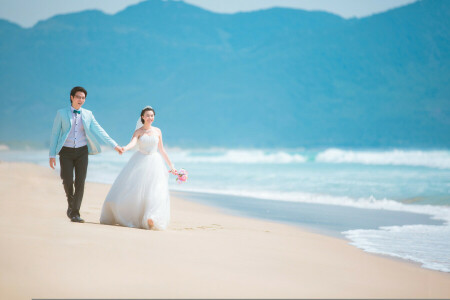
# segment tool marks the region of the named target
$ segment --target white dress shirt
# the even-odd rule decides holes
[[[71,107],[72,115],[72,126],[68,136],[63,146],[73,148],[77,148],[82,147],[87,145],[86,135],[82,121],[81,113],[79,114],[74,112],[75,108]],[[81,112],[81,107],[80,110]]]

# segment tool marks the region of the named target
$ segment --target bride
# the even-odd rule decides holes
[[[130,143],[122,149],[127,152],[137,144],[139,149],[130,159],[118,176],[112,186],[103,205],[100,219],[100,223],[112,225],[117,224],[124,226],[147,229],[155,229],[164,230],[168,225],[170,218],[170,200],[168,186],[168,178],[169,174],[164,164],[162,157],[170,167],[170,172],[175,174],[175,170],[163,146],[161,129],[152,126],[155,116],[155,112],[152,107],[148,106],[141,111],[141,116]]]

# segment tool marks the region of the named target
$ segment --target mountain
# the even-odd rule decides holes
[[[281,8],[234,14],[217,14],[177,1],[150,0],[130,7],[114,15],[107,15],[95,10],[56,16],[26,29],[0,19],[0,87],[2,91],[0,117],[0,143],[33,143],[47,147],[56,109],[70,105],[69,93],[72,86],[81,85],[89,91],[84,108],[92,109],[97,119],[109,134],[122,145],[129,141],[142,108],[150,104],[156,111],[155,125],[163,130],[166,145],[185,147],[395,147],[450,148],[450,2],[443,0],[426,0],[361,19],[343,19],[333,14]]]

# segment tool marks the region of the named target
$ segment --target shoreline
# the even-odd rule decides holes
[[[393,257],[368,253],[351,245],[345,240],[314,233],[300,227],[259,219],[226,214],[222,209],[197,203],[175,196],[171,198],[171,222],[167,231],[152,231],[99,224],[100,209],[110,185],[87,182],[81,212],[86,224],[71,223],[65,215],[66,201],[59,177],[49,168],[27,163],[15,163],[0,161],[0,221],[3,225],[0,230],[2,250],[0,261],[2,268],[0,287],[2,298],[14,299],[35,298],[119,298],[123,297],[144,298],[162,297],[185,298],[400,298],[450,298],[450,274],[422,268],[416,263]]]
[[[377,229],[382,226],[394,226],[415,225],[419,223],[423,225],[435,225],[442,226],[446,224],[445,220],[432,218],[432,214],[402,211],[378,210],[348,206],[332,204],[298,202],[269,199],[253,198],[253,197],[194,191],[171,190],[171,193],[186,200],[205,205],[219,208],[225,213],[232,214],[236,216],[249,217],[261,220],[273,221],[284,224],[294,226],[316,233],[348,240],[341,232],[357,229]],[[294,211],[296,215],[284,216],[280,214],[290,210]],[[330,219],[334,220],[335,224],[327,226],[323,224]],[[349,215],[353,216],[353,220],[345,220],[344,218]],[[327,217],[321,216],[326,211]],[[284,210],[279,207],[284,206]]]
[[[355,245],[351,244],[352,240],[347,237],[340,231],[335,231],[320,229],[311,225],[307,226],[297,222],[272,219],[266,216],[255,216],[248,212],[238,210],[234,208],[227,208],[211,199],[209,198],[217,198],[228,197],[239,199],[254,199],[249,197],[231,195],[207,193],[192,191],[184,191],[177,190],[171,191],[171,195],[175,194],[178,197],[192,202],[217,208],[220,213],[229,214],[235,216],[257,220],[264,220],[298,228],[301,230],[320,235],[339,239],[344,241],[349,245],[372,255],[401,262],[405,262],[421,268],[446,274],[450,274],[450,273],[439,270],[436,270],[423,267],[421,262],[413,260],[390,255],[381,253],[371,252],[365,251]],[[302,207],[306,207],[310,206],[314,207],[318,207],[322,206],[326,207],[335,206],[341,209],[358,210],[366,210],[375,214],[379,212],[368,209],[355,208],[351,207],[350,208],[329,204],[294,203],[298,205]],[[422,220],[427,220],[426,223],[437,225],[443,225],[446,223],[442,220],[433,220],[429,214],[418,214],[410,212],[401,212],[397,215],[421,215],[423,216]],[[202,194],[210,199],[205,201],[195,199],[195,196]],[[257,199],[257,201],[261,201],[261,200],[279,203],[277,200],[263,199]],[[374,227],[373,229],[378,229],[378,227]]]

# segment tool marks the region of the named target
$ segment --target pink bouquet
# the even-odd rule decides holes
[[[184,169],[179,169],[181,170],[176,170],[174,171],[174,175],[178,175],[177,176],[176,180],[181,184],[182,182],[186,182],[188,178],[188,172]]]

